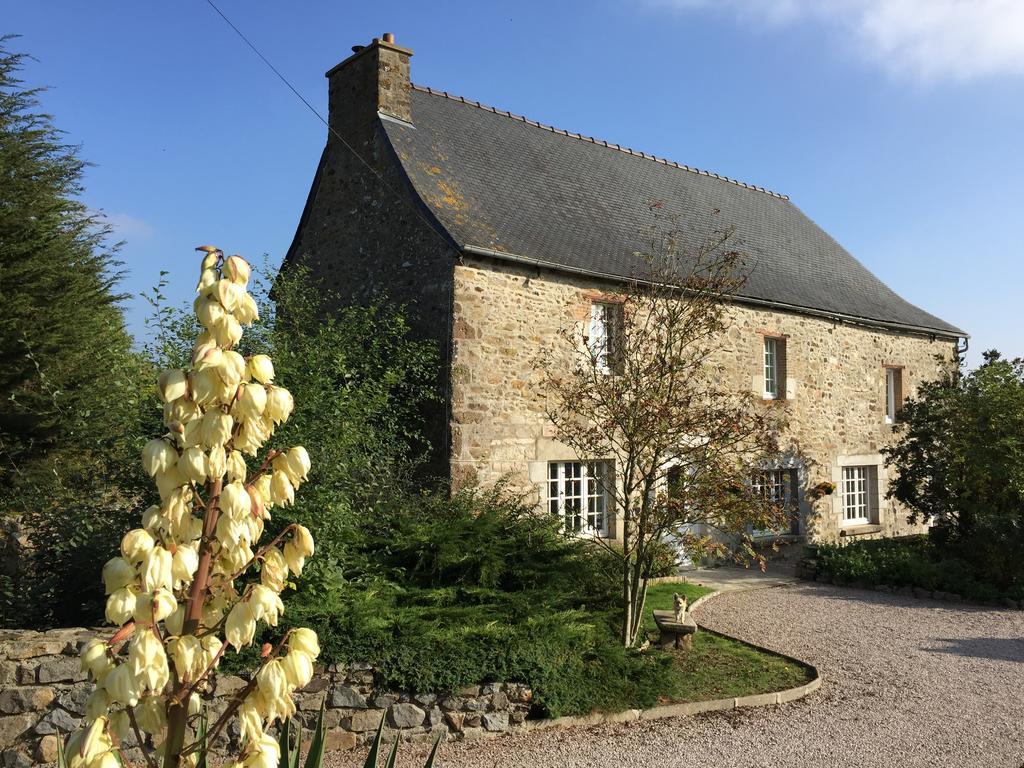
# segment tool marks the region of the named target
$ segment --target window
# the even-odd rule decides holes
[[[613,303],[592,303],[591,308],[591,314],[588,335],[588,347],[593,360],[599,371],[608,374],[617,372],[618,345],[622,319],[622,305]]]
[[[796,471],[792,469],[773,469],[763,471],[755,475],[752,488],[771,504],[780,506],[789,513],[789,524],[780,530],[774,531],[752,529],[752,534],[756,536],[775,535],[779,533],[786,533],[799,534],[797,479]]]
[[[895,423],[898,414],[902,404],[902,369],[895,367],[885,367],[886,381],[886,403],[885,420],[887,424]]]
[[[686,498],[690,481],[695,473],[694,467],[680,464],[676,464],[667,469],[665,481],[665,491],[668,497],[677,501],[682,505],[681,512],[690,517],[690,510],[694,511],[692,516],[699,517],[694,504]],[[702,524],[690,522],[680,526],[674,526],[663,535],[662,541],[674,551],[676,556],[676,566],[683,567],[690,567],[696,565],[686,545],[689,536],[700,537],[703,528]]]
[[[762,497],[774,504],[789,506],[792,500],[792,470],[777,469],[764,471],[755,476],[753,485],[755,492],[760,493]]]
[[[784,338],[765,336],[763,360],[764,372],[764,397],[768,399],[784,399],[786,384],[786,342]]]
[[[876,490],[877,486],[877,467],[871,466],[849,466],[842,469],[842,497],[843,525],[865,525],[875,522],[877,506]]]
[[[608,517],[609,495],[605,484],[611,481],[611,461],[586,462],[565,461],[549,463],[548,484],[548,496],[549,512],[562,519],[563,531],[608,537]]]

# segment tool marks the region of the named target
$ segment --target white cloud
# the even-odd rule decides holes
[[[855,53],[897,76],[928,81],[947,79],[962,81],[1002,74],[1024,75],[1024,0],[643,0],[649,5],[680,10],[711,9],[730,12],[742,23],[767,23],[781,25],[807,21],[827,24],[843,37]]]
[[[148,238],[156,232],[148,222],[126,213],[107,213],[103,211],[95,211],[96,215],[102,218],[113,230],[116,237],[128,240],[139,240]]]

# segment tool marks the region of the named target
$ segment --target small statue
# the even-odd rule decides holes
[[[688,605],[686,596],[674,592],[674,617],[676,623],[682,623],[685,621],[687,612],[687,605]]]

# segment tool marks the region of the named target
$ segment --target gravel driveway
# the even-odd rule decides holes
[[[781,706],[680,718],[515,735],[492,741],[444,745],[439,756],[439,768],[499,766],[541,768],[663,767],[684,768],[811,766],[823,768],[924,767],[1018,768],[1024,761],[1024,612],[954,605],[882,593],[803,583],[795,585],[719,595],[697,610],[701,624],[814,663],[824,676],[823,687],[807,699]],[[402,749],[399,766],[420,768],[423,750]],[[330,765],[339,768],[357,765],[355,753],[332,755]]]

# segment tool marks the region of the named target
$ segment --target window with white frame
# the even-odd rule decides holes
[[[548,484],[548,507],[551,514],[560,518],[564,531],[606,537],[609,529],[608,513],[610,504],[607,483],[611,482],[611,461],[586,462],[561,461],[549,463]]]
[[[899,411],[902,400],[902,369],[895,367],[885,367],[886,381],[886,410],[885,421],[889,424],[895,423],[897,415]]]
[[[785,391],[785,339],[776,337],[764,336],[763,361],[764,397],[770,399],[780,399],[784,397]]]
[[[799,533],[797,492],[796,491],[797,475],[795,469],[768,469],[755,474],[752,485],[754,491],[771,504],[780,507],[788,513],[789,523],[783,526],[778,530],[765,530],[753,529],[752,533],[756,536],[783,533]]]
[[[590,353],[598,370],[609,375],[617,371],[619,335],[622,319],[622,308],[621,304],[605,302],[596,302],[591,305],[591,313],[587,339]]]
[[[863,525],[875,522],[877,515],[877,466],[848,466],[842,468],[842,525]]]

